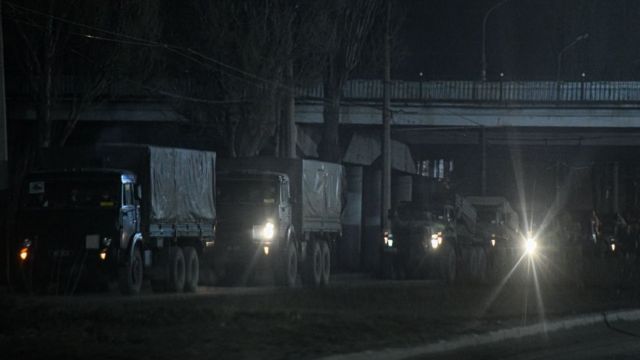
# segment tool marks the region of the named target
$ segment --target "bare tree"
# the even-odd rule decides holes
[[[321,156],[324,160],[336,162],[341,161],[339,132],[340,112],[340,105],[342,97],[342,89],[350,74],[361,61],[361,55],[374,26],[376,18],[380,15],[382,0],[355,0],[349,1],[335,0],[331,2],[330,17],[333,21],[330,26],[331,30],[330,47],[326,57],[326,67],[323,84],[325,101],[323,113],[324,119],[323,137],[321,145]]]
[[[158,30],[156,2],[148,0],[120,1],[100,4],[87,0],[29,0],[18,4],[10,2],[4,3],[17,37],[9,40],[12,56],[16,57],[13,62],[20,65],[29,84],[30,92],[36,111],[37,146],[43,148],[65,144],[75,127],[82,111],[95,104],[105,95],[114,78],[123,75],[121,69],[128,68],[136,76],[144,72],[143,60],[150,57],[140,55],[140,50],[132,51],[132,46],[120,34],[131,36],[143,33],[146,38],[152,37]],[[63,103],[69,103],[69,111],[66,118],[54,119],[53,111]],[[62,127],[56,128],[56,120],[67,120]]]
[[[182,45],[187,50],[181,50],[166,62],[166,70],[174,80],[174,92],[187,96],[174,98],[175,109],[194,123],[215,128],[231,156],[256,156],[275,135],[280,114],[282,93],[287,90],[284,81],[285,70],[288,53],[288,29],[296,7],[283,0],[241,1],[228,0],[215,2],[201,1],[188,6],[168,4],[173,16],[168,21],[166,36],[169,42]]]

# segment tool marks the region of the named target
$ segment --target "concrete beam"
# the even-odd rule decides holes
[[[477,107],[472,107],[460,105],[442,106],[427,106],[412,104],[398,105],[392,106],[393,115],[392,126],[444,126],[467,127],[556,127],[609,128],[640,128],[640,107],[585,107],[578,108],[556,107]],[[381,110],[374,104],[369,105],[346,105],[342,107],[341,124],[360,125],[381,125]],[[296,109],[297,122],[304,124],[317,124],[322,123],[322,104],[299,104]]]

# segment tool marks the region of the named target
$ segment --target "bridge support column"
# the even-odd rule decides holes
[[[4,80],[4,51],[3,46],[4,46],[2,38],[1,3],[0,5],[0,191],[8,189],[9,185],[8,166],[8,154],[6,112],[5,93]]]
[[[486,142],[486,130],[484,126],[480,130],[480,135],[481,157],[481,195],[485,196],[487,192],[487,165]]]
[[[613,176],[612,183],[613,181],[612,198],[612,202],[613,210],[616,214],[620,212],[619,203],[619,193],[620,189],[619,178],[619,170],[620,166],[618,160],[613,163]]]

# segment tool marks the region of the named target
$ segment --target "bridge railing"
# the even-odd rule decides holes
[[[531,103],[571,103],[575,102],[586,103],[640,103],[640,82],[628,81],[607,82],[603,81],[593,82],[586,81],[580,82],[522,81],[479,82],[475,81],[428,81],[423,82],[393,81],[390,88],[392,100],[399,101],[442,102],[487,102],[491,103],[502,102]],[[343,90],[344,99],[367,100],[381,99],[383,95],[383,85],[381,80],[352,80],[347,82]],[[323,98],[322,86],[299,89],[298,98]]]
[[[505,81],[491,82],[469,81],[392,81],[390,90],[392,101],[435,103],[558,103],[589,103],[640,104],[640,82],[632,81],[593,81],[571,82],[536,81]],[[146,99],[163,98],[163,90],[184,88],[183,79],[171,81],[163,81],[147,86],[127,81],[115,81],[103,90],[102,97],[113,100],[139,98]],[[379,101],[383,95],[383,85],[381,80],[349,80],[343,88],[343,97],[347,99],[368,101]],[[88,91],[92,86],[91,81],[65,77],[64,81],[54,84],[57,94],[70,97]],[[304,87],[296,89],[296,96],[301,100],[323,98],[323,87],[319,86]],[[28,95],[30,91],[25,81],[7,81],[7,96]],[[199,97],[204,99],[208,98],[207,90],[203,89]],[[179,95],[180,90],[172,90]]]

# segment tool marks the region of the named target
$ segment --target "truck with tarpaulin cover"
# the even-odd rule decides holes
[[[74,292],[78,283],[105,284],[117,279],[121,292],[128,294],[139,293],[145,277],[150,278],[153,291],[196,291],[201,267],[207,266],[209,250],[215,241],[216,210],[214,205],[215,171],[216,156],[214,152],[140,145],[116,144],[104,144],[86,148],[67,148],[47,151],[42,154],[39,169],[30,173],[25,180],[16,231],[17,239],[17,280],[31,290],[52,290],[61,293]]]
[[[487,243],[487,253],[489,273],[494,277],[502,276],[517,262],[522,254],[523,235],[520,230],[520,218],[518,214],[512,207],[508,200],[503,197],[497,196],[467,196],[466,199],[476,210],[477,216],[477,236]]]
[[[416,278],[441,278],[448,282],[453,282],[462,277],[474,281],[485,282],[487,275],[487,243],[478,235],[476,210],[465,198],[451,190],[446,182],[416,176],[412,201],[402,202],[390,212],[391,230],[383,235],[381,267],[381,275],[385,278],[389,278],[406,276]]]
[[[278,284],[285,286],[295,286],[300,274],[303,281],[312,286],[327,284],[331,273],[332,253],[342,230],[341,217],[343,206],[344,171],[342,165],[312,160],[268,158],[247,158],[221,159],[219,163],[217,190],[219,213],[217,239],[214,247],[216,274],[221,278],[245,281],[261,266],[271,268]]]

